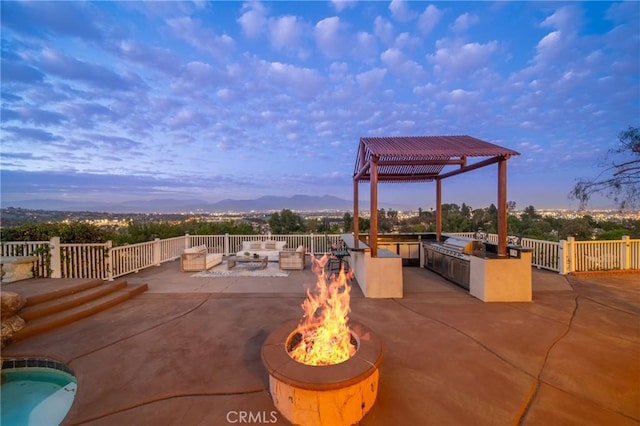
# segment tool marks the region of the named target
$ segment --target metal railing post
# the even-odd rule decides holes
[[[190,248],[190,236],[187,232],[184,237],[184,249]]]
[[[223,253],[224,255],[228,255],[231,254],[230,247],[230,238],[228,233],[225,233],[223,245]]]
[[[60,237],[52,237],[49,244],[50,262],[51,274],[51,278],[62,278],[61,253]]]

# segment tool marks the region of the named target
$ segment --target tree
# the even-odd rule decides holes
[[[378,231],[385,233],[387,232],[391,232],[393,228],[394,223],[392,218],[386,213],[384,209],[378,209]],[[392,210],[391,209],[388,214],[392,214]]]
[[[69,223],[56,222],[50,223],[28,223],[15,227],[6,227],[0,228],[0,241],[42,241],[49,240],[55,236],[60,237],[62,243],[88,243],[105,242],[112,238],[112,233],[95,225],[76,221]]]
[[[640,128],[630,126],[626,131],[622,131],[618,136],[621,146],[610,150],[605,158],[606,168],[596,177],[592,179],[579,179],[570,193],[570,197],[578,200],[582,209],[586,206],[592,195],[599,193],[612,200],[622,209],[637,206],[640,195]]]
[[[578,240],[589,240],[592,238],[593,232],[587,220],[583,218],[577,218],[575,219],[562,220],[560,229],[558,231],[558,237],[561,239],[565,239],[570,236],[574,237]]]
[[[485,223],[485,231],[492,233],[497,233],[498,214],[498,210],[496,206],[492,203],[487,209],[487,219],[490,221],[487,223]]]
[[[471,216],[472,208],[464,203],[462,203],[462,205],[460,209],[460,213],[466,218],[468,218]]]
[[[354,227],[353,219],[350,213],[346,212],[343,216],[343,224],[344,232],[349,232],[353,231],[353,225]]]
[[[315,218],[310,218],[306,219],[305,224],[305,230],[310,233],[317,233],[320,226],[319,224],[319,220],[318,219],[314,217]]]
[[[361,217],[359,217],[358,224],[359,232],[366,232],[370,230],[370,219]]]
[[[322,217],[318,224],[317,232],[324,233],[329,233],[331,228],[331,223],[328,217]]]
[[[524,209],[522,214],[521,215],[521,219],[524,220],[532,220],[539,219],[541,218],[540,214],[537,213],[534,206],[530,205]]]
[[[290,234],[299,232],[304,230],[304,222],[301,216],[294,213],[291,210],[283,209],[279,214],[274,212],[269,220],[269,224],[273,233],[278,234]]]

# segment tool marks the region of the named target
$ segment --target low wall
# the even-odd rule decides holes
[[[531,251],[522,251],[519,258],[485,258],[470,256],[470,294],[477,298],[486,302],[530,302],[532,298],[532,282]]]
[[[378,249],[378,257],[372,257],[370,249],[365,243],[359,242],[356,246],[352,236],[347,234],[343,237],[349,253],[349,264],[360,287],[365,297],[372,298],[403,298],[403,292],[402,257],[385,249]]]

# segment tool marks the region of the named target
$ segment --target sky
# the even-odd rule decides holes
[[[420,1],[236,2],[1,2],[1,114],[0,187],[3,207],[20,205],[22,200],[47,199],[106,202],[162,199],[215,201],[301,194],[353,198],[353,175],[359,138],[371,136],[469,135],[520,152],[508,161],[508,198],[519,208],[578,208],[578,203],[567,196],[577,179],[596,177],[607,160],[606,151],[619,145],[618,134],[630,126],[640,127],[640,2],[424,2]],[[443,180],[443,202],[485,207],[497,201],[497,166],[493,166]],[[378,201],[402,210],[435,207],[435,183],[379,184]],[[595,197],[589,207],[614,207],[613,201]],[[369,184],[360,184],[360,200],[368,199]]]

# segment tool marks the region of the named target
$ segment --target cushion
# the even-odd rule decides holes
[[[195,254],[199,252],[199,247],[194,247],[190,248],[184,249],[183,253],[188,254]]]
[[[280,251],[281,250],[286,246],[286,241],[278,241],[277,240],[275,249]]]
[[[304,252],[305,250],[305,249],[303,245],[300,245],[296,250],[296,252]]]
[[[264,244],[264,249],[267,250],[275,250],[276,248],[276,241],[266,241]]]
[[[262,243],[260,242],[251,242],[249,248],[251,250],[260,250],[262,247]]]

